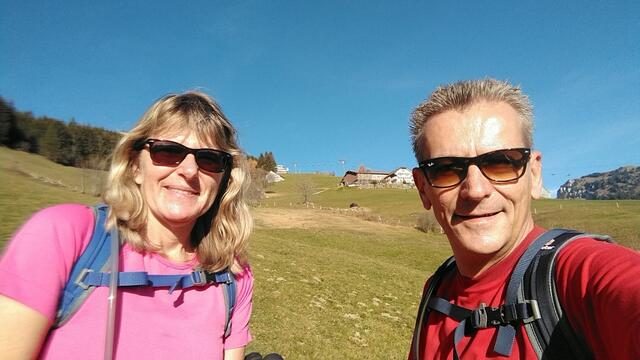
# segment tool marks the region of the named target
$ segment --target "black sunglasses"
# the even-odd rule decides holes
[[[528,148],[512,148],[510,149],[503,149],[490,152],[474,157],[442,157],[430,159],[420,162],[419,167],[423,172],[429,183],[432,187],[439,188],[446,188],[455,186],[459,184],[466,178],[469,166],[473,164],[477,166],[485,177],[493,182],[500,183],[512,182],[522,177],[526,170],[526,166],[530,158],[531,150]]]
[[[193,154],[196,162],[199,168],[207,172],[218,173],[224,172],[232,167],[232,155],[220,150],[206,148],[200,149],[193,149],[172,141],[166,140],[148,139],[137,142],[133,147],[137,150],[141,150],[144,146],[148,144],[151,159],[155,165],[166,166],[176,166],[180,164],[188,154]]]

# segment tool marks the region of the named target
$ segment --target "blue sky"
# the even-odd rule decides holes
[[[568,179],[627,165],[640,165],[640,4],[636,1],[442,1],[230,1],[86,2],[0,1],[0,95],[14,103],[16,109],[116,130],[128,130],[155,99],[167,93],[199,88],[215,97],[238,129],[242,146],[250,155],[272,150],[278,162],[298,171],[336,171],[364,166],[381,171],[415,164],[408,138],[409,113],[438,85],[458,80],[490,76],[520,84],[533,101],[536,117],[535,146],[543,152],[544,185],[553,192]]]

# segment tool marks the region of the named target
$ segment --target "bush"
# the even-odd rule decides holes
[[[436,232],[441,233],[443,232],[441,227],[432,211],[426,211],[418,214],[416,228],[421,231],[426,232]]]

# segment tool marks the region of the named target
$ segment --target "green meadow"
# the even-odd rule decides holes
[[[416,217],[422,210],[416,190],[338,188],[339,177],[323,175],[285,174],[286,181],[268,186],[267,197],[252,207],[257,226],[251,238],[250,259],[255,276],[254,309],[251,327],[254,339],[247,351],[279,352],[289,359],[406,359],[417,307],[424,281],[450,253],[446,239],[440,234],[421,232],[415,229]],[[0,247],[31,213],[48,205],[65,202],[92,204],[100,201],[92,195],[91,181],[105,175],[53,164],[42,157],[0,147]],[[612,235],[616,241],[631,248],[640,249],[640,201],[538,200],[532,204],[535,219],[540,225],[548,227],[559,226]],[[312,204],[302,204],[301,183],[313,182]],[[355,202],[360,210],[347,210]]]

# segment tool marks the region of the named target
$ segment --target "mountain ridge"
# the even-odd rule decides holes
[[[557,190],[557,199],[576,199],[599,200],[634,199],[640,199],[640,166],[627,165],[608,172],[598,172],[583,176],[577,179],[571,179],[566,182]]]

